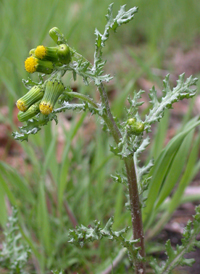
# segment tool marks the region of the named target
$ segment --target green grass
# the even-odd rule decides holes
[[[93,273],[98,266],[105,261],[111,263],[119,248],[113,243],[102,242],[87,246],[80,249],[69,244],[67,236],[68,232],[73,226],[66,211],[67,205],[77,219],[78,224],[89,225],[94,220],[100,220],[104,225],[112,214],[115,219],[114,229],[119,229],[130,224],[130,216],[124,206],[126,199],[123,186],[112,182],[110,174],[123,168],[121,163],[109,152],[109,146],[112,142],[102,130],[99,119],[95,120],[96,128],[86,136],[89,141],[85,141],[80,130],[84,128],[90,114],[72,113],[73,117],[68,131],[63,125],[64,138],[64,148],[61,162],[57,161],[56,155],[58,140],[58,126],[53,129],[49,125],[36,135],[31,137],[28,143],[20,143],[23,148],[25,172],[23,176],[15,169],[4,162],[0,162],[0,219],[1,227],[5,226],[8,212],[7,204],[16,205],[19,210],[21,228],[28,243],[31,247],[41,274],[50,273],[50,269],[68,269],[68,273],[72,273],[78,269],[80,273]],[[93,60],[94,42],[94,30],[96,26],[102,32],[105,22],[104,16],[111,1],[63,1],[47,0],[41,1],[13,0],[1,1],[0,3],[0,13],[1,23],[0,34],[1,38],[0,51],[0,90],[1,106],[6,105],[10,108],[8,117],[0,116],[0,122],[9,124],[16,131],[12,118],[15,101],[26,92],[20,79],[29,77],[24,68],[24,61],[30,49],[42,43],[46,45],[54,45],[48,36],[48,30],[57,25],[66,36],[70,46],[75,48],[91,61]],[[199,14],[200,10],[199,0],[188,0],[182,1],[136,0],[127,2],[127,8],[138,6],[139,12],[131,23],[121,28],[116,34],[112,34],[104,54],[113,65],[113,53],[119,53],[127,57],[119,67],[128,67],[128,71],[116,71],[116,78],[111,89],[116,90],[117,95],[112,105],[114,115],[118,117],[124,116],[123,106],[127,95],[131,93],[136,87],[136,82],[138,78],[145,75],[147,79],[161,87],[161,79],[152,74],[151,67],[162,68],[166,51],[171,43],[178,42],[183,48],[188,49],[198,33],[200,26]],[[157,189],[158,195],[152,190],[153,195],[149,201],[150,205],[145,209],[148,214],[155,204],[156,209],[154,219],[161,208],[166,197],[171,191],[177,180],[181,182],[176,194],[172,197],[168,210],[170,215],[181,201],[177,202],[176,195],[181,195],[184,189],[199,170],[199,164],[196,153],[199,148],[199,134],[195,137],[193,130],[186,134],[184,126],[192,116],[190,111],[188,115],[183,122],[183,127],[179,136],[172,141],[165,151],[162,151],[170,113],[166,115],[159,126],[155,135],[155,141],[150,153],[157,161],[158,165],[154,168],[154,177],[163,183],[161,190]],[[64,79],[65,84],[77,86],[79,91],[85,93],[89,91],[91,95],[95,97],[95,89],[86,87],[78,80],[74,84],[71,75],[67,75]],[[155,171],[163,161],[162,155],[171,150],[175,151],[169,154],[169,158],[165,158],[165,166],[169,173],[166,178],[158,179],[161,173]],[[116,0],[114,7],[115,11],[127,1]],[[172,162],[177,164],[176,180],[172,180],[174,172]],[[118,273],[124,273],[124,267],[128,264],[126,260],[121,265]],[[133,47],[139,47],[140,57],[134,52]],[[195,138],[194,146],[190,146],[192,138]],[[137,67],[132,66],[132,60],[137,63]],[[183,162],[178,162],[176,156],[181,158]],[[109,72],[110,63],[105,66]],[[10,201],[5,203],[5,196]],[[128,49],[125,54],[124,48]]]

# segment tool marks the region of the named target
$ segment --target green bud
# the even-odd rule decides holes
[[[144,130],[144,123],[142,122],[136,121],[136,119],[135,118],[131,118],[127,120],[128,130],[131,133],[135,135],[140,135]]]
[[[60,30],[56,27],[52,27],[54,28],[50,29],[49,34],[49,36],[53,39],[55,43],[59,45],[65,42],[65,40],[64,36]]]
[[[135,124],[136,120],[135,118],[131,118],[127,120],[127,124],[131,126],[131,125]]]
[[[63,84],[60,80],[54,79],[46,82],[45,92],[41,102],[39,106],[40,112],[45,115],[47,115],[51,113],[59,97],[63,92],[65,88]]]
[[[33,117],[40,112],[39,107],[40,101],[37,102],[29,107],[27,111],[26,112],[20,111],[19,112],[17,116],[19,121],[22,122],[26,121],[31,118]]]
[[[35,47],[33,50],[32,48],[29,52],[29,56],[35,56]]]
[[[64,64],[68,64],[71,60],[71,54],[69,46],[65,44],[62,44],[58,46],[58,57],[61,63],[62,62]]]
[[[22,97],[18,100],[16,104],[18,109],[23,112],[25,112],[31,105],[40,100],[41,100],[44,94],[44,88],[38,85],[34,86]]]

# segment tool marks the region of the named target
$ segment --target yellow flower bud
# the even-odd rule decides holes
[[[22,97],[16,102],[17,107],[20,111],[24,112],[33,104],[39,100],[41,100],[44,94],[44,87],[43,89],[40,85],[36,86],[38,85],[34,86]]]
[[[29,57],[25,60],[25,67],[26,71],[30,73],[39,72],[47,74],[51,74],[53,70],[53,63],[49,61],[42,61],[37,58],[36,58],[33,56]]]
[[[36,58],[43,60],[48,60],[54,62],[58,62],[58,54],[57,56],[58,48],[56,47],[45,47],[42,45],[38,45],[40,46],[36,46],[38,47],[36,48],[34,53]]]
[[[46,115],[50,114],[53,110],[54,106],[56,103],[60,95],[61,95],[65,88],[63,84],[60,80],[54,79],[55,80],[50,80],[46,82],[46,86],[44,96],[39,106],[40,112],[45,115]]]
[[[29,119],[33,117],[40,112],[39,107],[40,101],[37,102],[29,107],[27,111],[26,112],[20,111],[19,112],[17,116],[18,116],[18,120],[21,122],[27,121]]]

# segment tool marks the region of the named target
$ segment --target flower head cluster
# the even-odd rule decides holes
[[[67,44],[62,44],[55,47],[46,47],[42,45],[37,46],[37,48],[35,49],[30,50],[29,54],[32,55],[26,59],[25,62],[25,67],[26,71],[30,73],[39,72],[47,74],[51,74],[54,69],[57,66],[64,64],[68,64],[71,60],[71,53],[69,48]]]
[[[51,113],[59,97],[63,92],[65,88],[59,77],[57,76],[45,81],[43,85],[39,84],[34,86],[22,97],[16,102],[17,107],[20,111],[19,110],[18,117],[19,121],[25,121],[31,118],[40,112],[45,115],[47,115]],[[71,50],[67,44],[61,43],[60,39],[54,39],[59,31],[56,27],[50,30],[50,36],[58,45],[54,47],[47,47],[40,45],[35,48],[30,50],[29,56],[25,61],[25,67],[26,71],[30,73],[39,72],[45,74],[50,74],[54,71],[59,70],[59,66],[61,66],[64,64],[69,64],[71,61]]]

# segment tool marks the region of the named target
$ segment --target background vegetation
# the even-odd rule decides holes
[[[130,214],[126,210],[124,206],[126,199],[123,185],[113,183],[110,173],[122,168],[121,163],[116,160],[109,150],[110,141],[102,131],[101,127],[95,117],[79,113],[68,113],[59,115],[60,122],[58,126],[47,125],[38,135],[29,137],[29,142],[17,143],[12,140],[11,131],[17,129],[16,108],[15,101],[27,91],[20,80],[28,78],[28,74],[24,68],[24,61],[30,49],[40,44],[54,45],[48,36],[48,30],[56,25],[64,33],[68,40],[69,45],[85,56],[92,62],[94,49],[94,30],[96,26],[101,32],[105,24],[104,18],[110,1],[96,1],[88,0],[82,1],[28,0],[0,0],[0,17],[1,22],[0,35],[1,39],[0,48],[0,105],[1,137],[0,188],[0,225],[4,228],[12,204],[18,208],[21,228],[26,242],[30,245],[34,257],[30,261],[30,273],[48,273],[52,269],[65,269],[67,274],[76,271],[80,273],[96,273],[108,263],[112,262],[118,251],[117,245],[108,243],[104,241],[92,244],[81,249],[68,243],[68,230],[77,223],[87,225],[97,218],[104,225],[111,215],[114,215],[114,229],[119,229],[125,225],[130,225]],[[113,10],[118,11],[120,5],[127,4],[127,9],[135,6],[139,6],[139,12],[131,23],[126,26],[122,26],[116,34],[112,34],[104,53],[104,58],[108,60],[105,69],[116,77],[107,88],[112,102],[112,108],[114,115],[120,118],[124,115],[123,108],[127,95],[137,88],[147,89],[154,85],[162,90],[162,80],[168,72],[172,73],[172,83],[176,78],[177,74],[183,72],[174,60],[177,54],[183,56],[189,52],[194,51],[199,34],[200,24],[199,16],[200,12],[199,0],[170,0],[166,1],[156,0],[125,1],[115,0]],[[163,122],[155,133],[155,142],[152,146],[147,157],[153,156],[158,157],[165,141],[168,124],[175,128],[172,135],[181,130],[186,122],[192,117],[196,98],[190,104],[184,118],[180,117],[177,123],[173,123],[168,112],[165,117]],[[70,85],[79,92],[84,93],[88,92],[95,97],[95,88],[84,86],[79,79],[74,83],[70,73],[64,79],[66,85]],[[124,273],[124,267],[128,267],[128,261],[124,260],[116,273]],[[194,65],[193,73],[197,76],[200,74]],[[195,166],[194,175],[198,172],[198,162]],[[76,220],[71,218],[69,212],[73,212]],[[196,141],[195,153],[200,147]],[[196,164],[197,154],[192,159]],[[191,71],[185,66],[186,73]],[[192,136],[188,140],[191,144]]]

